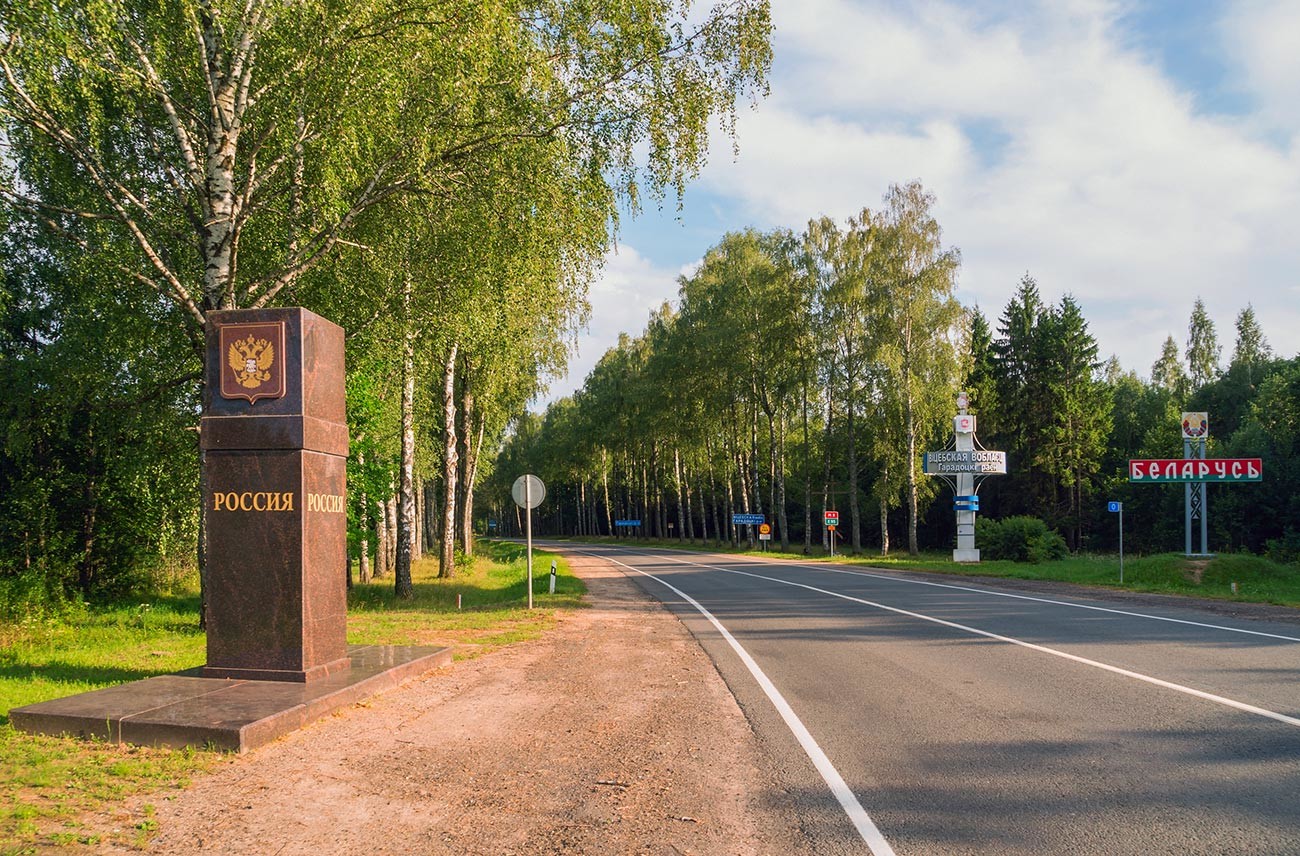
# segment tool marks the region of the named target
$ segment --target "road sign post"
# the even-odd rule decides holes
[[[1006,452],[980,448],[976,437],[976,417],[968,412],[969,399],[967,393],[959,392],[957,396],[958,413],[954,418],[954,442],[948,449],[923,454],[922,469],[925,474],[944,478],[954,491],[954,509],[956,520],[956,547],[953,551],[953,561],[965,563],[979,563],[981,553],[975,546],[975,521],[979,506],[978,487],[983,478],[992,475],[1003,475],[1007,473]]]
[[[544,499],[546,494],[544,482],[535,475],[527,474],[518,477],[512,486],[512,497],[518,506],[525,508],[527,556],[528,609],[533,609],[533,570],[531,524],[531,510],[539,505]]]
[[[824,510],[824,522],[829,534],[828,542],[829,546],[829,555],[833,557],[835,554],[835,535],[839,522],[839,514],[838,510]]]
[[[1204,412],[1182,413],[1182,432],[1184,443],[1184,457],[1180,459],[1135,459],[1129,461],[1129,483],[1184,483],[1185,556],[1208,557],[1208,513],[1207,484],[1257,483],[1263,481],[1263,463],[1261,458],[1207,458],[1208,414]],[[1193,522],[1200,520],[1200,553],[1193,553]]]
[[[1111,501],[1108,504],[1108,512],[1118,514],[1119,537],[1119,581],[1122,586],[1124,581],[1123,562],[1123,502]]]

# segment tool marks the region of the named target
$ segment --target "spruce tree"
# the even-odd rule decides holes
[[[1177,400],[1181,402],[1185,400],[1189,392],[1190,382],[1183,367],[1174,338],[1170,334],[1163,344],[1161,355],[1151,367],[1151,382],[1153,386],[1169,393]]]
[[[1221,348],[1217,338],[1215,327],[1206,310],[1202,299],[1197,297],[1189,322],[1187,346],[1185,354],[1190,373],[1191,387],[1194,391],[1214,380],[1219,374],[1219,363]]]

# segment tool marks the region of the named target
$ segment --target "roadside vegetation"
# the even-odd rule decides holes
[[[1222,554],[1204,560],[1173,553],[1125,556],[1123,585],[1119,580],[1119,554],[1079,554],[1046,561],[983,560],[977,565],[961,564],[951,561],[951,553],[923,552],[917,555],[897,554],[888,556],[836,554],[833,558],[817,547],[806,554],[797,551],[763,550],[742,545],[688,542],[671,539],[650,539],[589,537],[576,540],[629,547],[664,547],[693,551],[765,556],[795,561],[813,560],[856,567],[982,577],[1051,581],[1137,592],[1168,594],[1251,603],[1265,603],[1300,608],[1300,576],[1294,566],[1247,553]]]
[[[205,662],[205,636],[198,626],[199,597],[191,590],[99,605],[71,602],[0,623],[0,854],[29,853],[49,844],[95,844],[109,836],[126,844],[148,837],[149,819],[122,829],[83,825],[82,815],[111,808],[111,803],[136,794],[184,787],[192,777],[229,760],[229,756],[204,751],[145,748],[21,734],[10,725],[8,711],[15,707],[195,667]],[[584,587],[561,558],[534,551],[535,610],[526,609],[526,564],[522,545],[482,542],[477,558],[463,562],[455,579],[440,579],[434,557],[414,564],[414,599],[398,600],[388,579],[355,586],[349,596],[348,640],[350,644],[452,645],[458,659],[534,638],[555,624],[558,611],[580,607]],[[547,576],[552,558],[557,558],[557,593],[549,596]]]

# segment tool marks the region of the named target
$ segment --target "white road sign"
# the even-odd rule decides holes
[[[538,507],[546,496],[546,489],[541,479],[531,473],[517,477],[512,487],[512,496],[515,503],[522,508],[531,509]]]

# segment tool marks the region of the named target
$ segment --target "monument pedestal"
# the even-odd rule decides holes
[[[244,752],[340,708],[451,662],[450,648],[346,646],[346,459],[348,447],[344,391],[344,336],[341,328],[303,309],[287,309],[208,312],[206,369],[201,441],[204,457],[202,502],[207,536],[207,665],[178,675],[166,675],[12,709],[9,719],[20,731],[162,746],[204,746]]]
[[[204,457],[204,511],[207,535],[207,664],[202,674],[208,677],[309,682],[346,669],[346,457],[348,447],[344,391],[344,337],[342,329],[304,309],[214,311],[208,314],[206,383],[200,436]]]

